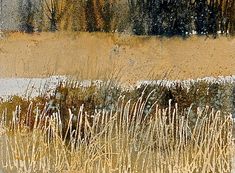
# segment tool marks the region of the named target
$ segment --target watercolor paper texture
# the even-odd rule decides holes
[[[235,173],[234,137],[235,133],[235,71],[235,0],[0,0],[0,173],[33,173],[37,172],[48,173],[54,172],[109,173],[153,172],[158,173],[189,173],[193,172],[208,173]]]

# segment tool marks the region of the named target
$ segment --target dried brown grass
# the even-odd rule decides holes
[[[124,98],[120,98],[118,102],[119,108],[116,112],[111,112],[103,111],[97,112],[91,117],[84,112],[84,106],[80,107],[79,113],[75,116],[70,112],[70,118],[65,133],[62,132],[63,123],[59,112],[55,112],[50,116],[46,116],[37,112],[32,131],[24,124],[20,124],[20,114],[13,116],[11,128],[7,127],[3,118],[1,124],[2,133],[0,143],[2,155],[1,160],[1,165],[7,170],[21,172],[164,172],[177,172],[181,173],[186,172],[231,172],[232,144],[232,120],[231,115],[224,115],[221,111],[216,112],[208,108],[202,109],[198,108],[197,113],[197,119],[193,122],[191,122],[188,115],[192,113],[190,111],[184,114],[179,114],[177,105],[173,106],[169,105],[167,109],[160,109],[157,105],[153,105],[154,111],[144,116],[144,108],[146,104],[146,100],[139,98],[137,102],[132,103],[131,101],[126,102]]]

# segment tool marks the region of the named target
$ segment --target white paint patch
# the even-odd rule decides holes
[[[52,76],[48,78],[0,78],[0,97],[4,99],[8,98],[9,96],[16,95],[27,97],[33,97],[43,93],[53,91],[59,83],[60,81],[65,82],[68,78],[65,76]],[[216,78],[212,77],[208,77],[195,79],[181,80],[159,80],[151,81],[145,80],[136,82],[136,87],[140,87],[143,84],[152,85],[156,85],[165,86],[169,88],[174,87],[177,85],[181,85],[183,87],[188,88],[197,82],[204,81],[208,83],[217,83],[221,84],[230,83],[235,83],[235,75],[231,75],[233,76],[220,76]],[[103,81],[99,80],[94,81],[88,80],[84,80],[82,81],[77,81],[76,87],[88,87],[92,85],[101,86],[102,86]],[[135,87],[131,86],[125,86],[127,85],[123,86],[125,89],[132,89]]]
[[[17,95],[27,97],[33,97],[38,95],[42,93],[48,92],[56,87],[60,81],[64,80],[67,78],[64,76],[52,76],[48,78],[0,78],[0,97],[4,99],[8,97],[13,95]]]
[[[145,80],[139,81],[137,82],[137,86],[141,86],[141,84],[154,85],[156,85],[165,86],[169,88],[174,87],[179,84],[180,85],[185,88],[188,88],[198,82],[203,82],[203,81],[211,84],[214,83],[220,84],[231,83],[231,84],[235,83],[235,75],[230,75],[232,76],[227,76],[211,77],[199,78],[195,79],[179,80],[161,80],[151,81]]]

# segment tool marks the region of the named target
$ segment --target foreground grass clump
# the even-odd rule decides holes
[[[172,105],[170,101],[167,108],[161,108],[156,104],[152,104],[150,109],[146,113],[145,109],[153,92],[150,92],[145,99],[143,95],[135,101],[126,100],[124,96],[120,96],[116,102],[116,107],[114,111],[110,111],[105,109],[93,111],[91,115],[82,104],[75,114],[68,108],[68,120],[64,123],[60,109],[56,109],[48,114],[36,108],[34,119],[31,125],[21,117],[30,117],[19,111],[14,113],[11,120],[7,122],[4,113],[1,119],[1,138],[0,143],[1,149],[0,160],[1,166],[6,170],[14,172],[113,172],[177,172],[181,173],[186,172],[231,172],[232,144],[232,119],[230,114],[225,114],[208,107],[203,108],[197,108],[196,113],[189,108],[188,111],[179,111],[178,104]],[[195,121],[189,121],[192,116],[196,117]],[[34,112],[30,108],[28,112]]]
[[[100,111],[118,111],[118,98],[125,95],[125,100],[132,100],[132,102],[136,102],[141,97],[146,100],[146,104],[144,108],[144,115],[145,115],[152,111],[152,106],[157,104],[162,110],[169,106],[169,99],[173,105],[177,103],[179,114],[190,109],[193,112],[189,120],[194,122],[197,117],[196,116],[198,106],[203,109],[207,106],[212,107],[217,111],[219,110],[227,114],[231,113],[234,114],[234,99],[235,85],[234,80],[229,82],[225,80],[211,81],[202,80],[196,81],[187,81],[179,82],[165,81],[158,81],[148,84],[143,83],[137,86],[127,88],[123,88],[119,83],[112,81],[100,82],[102,81],[90,81],[89,84],[83,84],[76,81],[67,81],[58,85],[56,89],[52,92],[46,92],[39,95],[38,97],[30,98],[16,96],[10,97],[0,103],[0,112],[5,118],[8,125],[16,115],[20,113],[22,115],[21,120],[21,124],[27,123],[32,128],[35,118],[37,112],[44,115],[51,115],[55,112],[59,112],[61,116],[62,122],[68,123],[69,119],[69,109],[73,115],[79,114],[80,107],[84,105],[84,111],[89,115],[93,115]]]

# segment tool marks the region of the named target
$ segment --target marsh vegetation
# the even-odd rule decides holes
[[[143,84],[133,88],[125,88],[112,81],[101,83],[91,82],[90,86],[81,87],[78,81],[70,81],[58,84],[57,88],[50,95],[44,94],[30,99],[15,96],[1,103],[0,108],[2,113],[1,120],[1,157],[1,167],[8,171],[27,172],[231,172],[232,168],[233,147],[232,138],[232,127],[233,121],[231,112],[234,108],[232,97],[234,82],[218,82],[198,81],[190,84],[174,83],[167,85],[163,81],[150,84]]]

